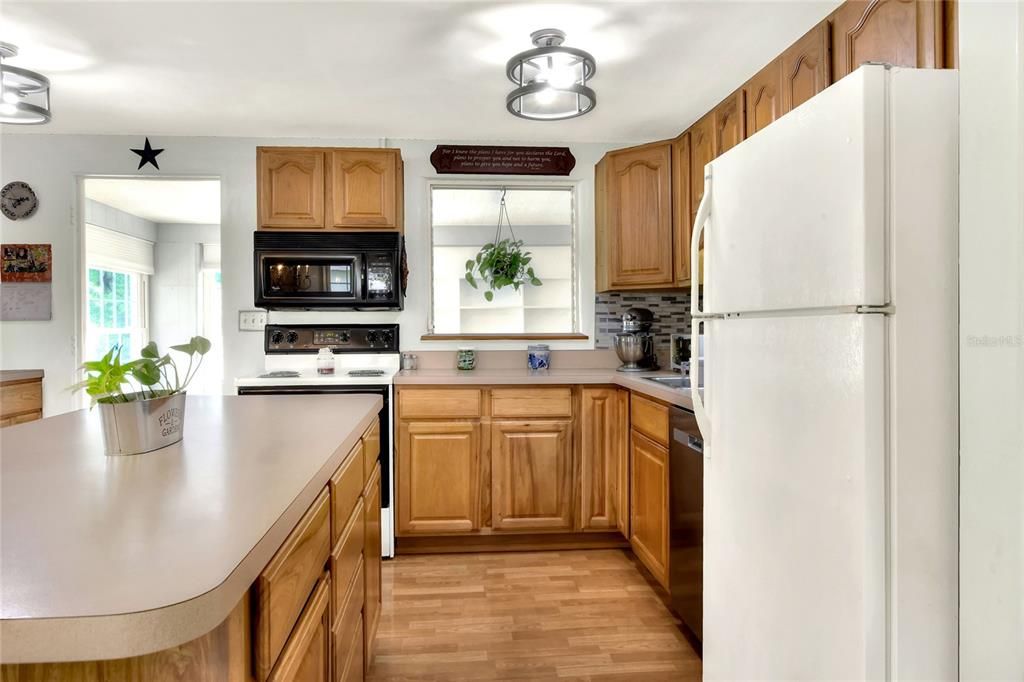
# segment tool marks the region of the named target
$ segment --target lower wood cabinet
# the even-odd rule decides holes
[[[635,430],[631,434],[631,507],[630,540],[633,551],[656,579],[668,590],[669,584],[669,456],[668,449]]]
[[[269,678],[269,682],[330,682],[331,662],[330,573],[323,573],[294,628],[287,645],[281,653],[280,659]]]
[[[492,423],[491,465],[492,527],[496,530],[571,530],[573,526],[573,478],[572,421],[501,421]]]
[[[629,517],[629,478],[628,461],[629,443],[628,416],[629,392],[621,389],[602,387],[584,387],[581,391],[580,432],[580,527],[584,530],[618,530],[628,537]]]
[[[373,659],[373,647],[379,621],[382,602],[381,579],[381,472],[379,463],[370,476],[364,495],[365,530],[364,561],[364,607],[363,611],[364,627],[364,672],[368,671]]]
[[[398,478],[398,532],[410,534],[431,534],[474,531],[480,527],[481,503],[480,494],[481,426],[479,422],[461,421],[416,421],[400,423],[398,439],[398,470],[402,473]]]
[[[6,372],[0,371],[0,428],[42,419],[42,377],[24,378],[25,372]]]

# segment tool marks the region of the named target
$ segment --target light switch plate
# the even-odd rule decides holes
[[[239,331],[255,331],[262,332],[267,323],[267,312],[263,310],[240,310],[238,326]]]

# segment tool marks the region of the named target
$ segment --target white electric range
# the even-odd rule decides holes
[[[381,438],[381,553],[384,558],[394,557],[394,500],[393,395],[393,378],[400,368],[399,329],[396,324],[350,324],[346,325],[267,325],[264,332],[265,359],[263,371],[248,377],[236,377],[235,384],[238,395],[371,394],[381,396],[384,404],[380,414]],[[321,348],[330,348],[335,353],[335,374],[318,374],[316,357]]]

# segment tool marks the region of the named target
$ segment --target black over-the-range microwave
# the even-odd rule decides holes
[[[393,232],[299,232],[255,231],[254,239],[255,306],[268,309],[375,310],[402,310],[408,274],[403,235]]]

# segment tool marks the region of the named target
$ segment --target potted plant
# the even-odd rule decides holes
[[[516,239],[507,211],[505,199],[506,190],[502,190],[497,228],[493,242],[484,245],[474,258],[466,261],[465,279],[473,288],[478,289],[478,278],[489,286],[483,295],[488,302],[493,301],[495,291],[511,285],[517,292],[523,285],[528,283],[534,286],[542,286],[541,282],[530,265],[532,258],[531,252],[524,250],[524,241]],[[507,223],[511,238],[501,238],[503,223]]]
[[[121,362],[119,346],[113,346],[102,359],[85,362],[82,366],[88,377],[71,388],[85,391],[91,398],[91,406],[99,406],[107,455],[127,455],[144,453],[179,442],[183,435],[186,388],[196,375],[212,343],[202,336],[193,336],[188,343],[172,346],[171,350],[188,356],[188,366],[182,373],[169,353],[161,355],[155,342],[151,342],[143,348],[138,359]]]

